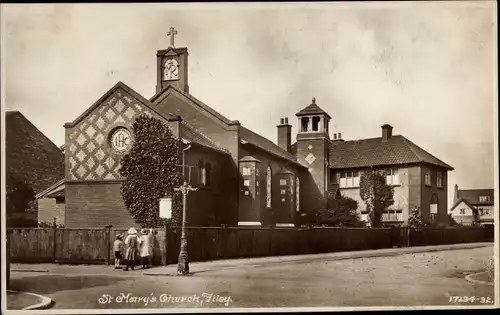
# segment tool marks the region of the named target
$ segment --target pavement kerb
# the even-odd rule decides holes
[[[418,253],[466,249],[471,249],[491,246],[493,243],[468,243],[458,245],[454,244],[449,246],[429,247],[424,246],[420,247],[408,247],[403,249],[391,251],[387,250],[378,252],[352,252],[332,253],[309,255],[305,259],[302,255],[292,256],[275,256],[266,258],[276,258],[271,261],[257,261],[243,262],[238,259],[224,263],[217,261],[198,262],[192,263],[191,273],[195,274],[212,271],[242,268],[248,268],[279,264],[297,264],[310,262],[312,257],[316,258],[320,257],[326,261],[334,261],[365,258],[387,257]],[[143,275],[154,276],[171,276],[176,275],[176,265],[158,267],[175,269],[171,273],[165,272],[151,272],[147,271],[142,273]],[[201,270],[193,271],[196,267],[200,267]],[[255,258],[255,260],[262,260],[262,258]],[[207,268],[202,268],[204,264]]]
[[[419,253],[451,250],[470,249],[490,246],[494,244],[490,242],[483,242],[481,243],[472,243],[428,246],[414,247],[396,248],[373,250],[341,252],[300,255],[275,256],[234,259],[218,260],[202,262],[194,262],[190,263],[191,270],[193,274],[220,270],[259,267],[280,264],[297,264],[309,262],[313,260],[336,261],[352,259],[386,257]],[[155,276],[173,276],[177,274],[177,263],[165,266],[158,266],[150,270],[146,270],[131,274],[123,274],[120,276],[138,276],[142,275]],[[19,269],[13,268],[11,272],[47,273],[56,274],[64,274],[68,272],[60,270],[57,265],[55,268],[26,269],[21,267]],[[81,273],[82,274],[95,275],[93,272]]]
[[[25,292],[10,290],[8,290],[8,292],[24,294],[31,295],[37,297],[42,302],[35,304],[31,305],[24,308],[21,310],[36,310],[45,309],[52,303],[52,299],[48,298],[48,297],[33,293],[29,292]]]
[[[494,286],[494,283],[488,282],[486,281],[476,280],[471,277],[473,277],[479,274],[484,273],[487,271],[483,271],[481,272],[475,273],[467,275],[465,277],[466,280],[472,283],[478,284],[482,284],[492,286]]]

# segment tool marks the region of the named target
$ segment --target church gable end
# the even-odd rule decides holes
[[[123,88],[118,88],[92,107],[86,115],[77,119],[76,124],[66,124],[66,179],[70,181],[99,180],[118,180],[122,179],[118,171],[120,167],[120,159],[129,147],[132,140],[132,126],[135,118],[142,114],[148,114],[154,117],[159,116]]]

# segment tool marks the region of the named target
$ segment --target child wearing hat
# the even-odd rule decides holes
[[[125,240],[126,249],[125,256],[126,265],[124,269],[124,271],[128,271],[130,267],[133,271],[135,266],[136,261],[138,258],[138,253],[140,242],[140,241],[137,235],[137,231],[136,229],[132,227],[127,232],[128,236]]]
[[[120,263],[121,265],[123,246],[124,244],[122,240],[122,234],[118,234],[116,235],[116,239],[114,242],[113,247],[115,258],[115,269],[120,269]]]

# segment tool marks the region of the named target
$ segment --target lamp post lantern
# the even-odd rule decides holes
[[[183,205],[182,220],[181,243],[180,252],[178,258],[178,264],[177,275],[185,275],[189,274],[188,246],[186,232],[186,221],[187,197],[188,193],[192,191],[196,191],[198,189],[192,187],[185,181],[182,186],[173,189],[176,191],[180,191],[183,196]]]

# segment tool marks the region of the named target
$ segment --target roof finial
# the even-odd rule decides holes
[[[316,104],[316,99],[314,96],[312,99],[312,104]]]

